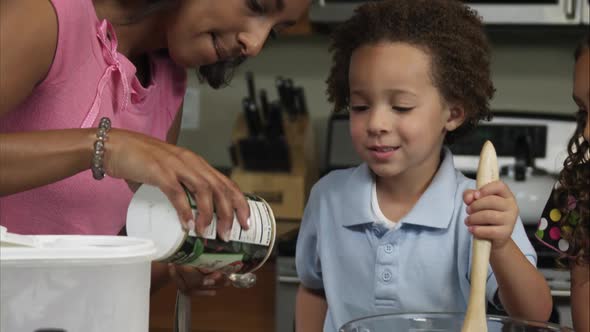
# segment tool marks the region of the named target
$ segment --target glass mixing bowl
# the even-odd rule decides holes
[[[418,313],[416,314],[389,314],[372,316],[359,319],[349,322],[340,328],[338,332],[460,332],[461,330],[464,318],[464,313]],[[508,317],[487,315],[487,320],[488,332],[551,332],[555,331],[566,332],[573,332],[572,329],[542,322],[529,321],[514,319]]]

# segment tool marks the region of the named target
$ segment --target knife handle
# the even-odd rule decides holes
[[[282,115],[281,104],[276,102],[272,102],[269,106],[269,115],[267,123],[267,135],[271,138],[275,138],[279,137],[284,136],[284,132]]]
[[[307,108],[305,95],[303,87],[299,87],[295,88],[294,93],[295,98],[297,107],[296,107],[298,115],[299,114],[303,114],[301,115],[307,114],[308,111]]]
[[[252,100],[248,96],[243,99],[242,105],[245,118],[249,133],[250,136],[257,136],[260,134],[262,127],[261,120],[256,106]]]
[[[284,92],[286,104],[285,107],[289,116],[290,120],[293,120],[297,115],[296,101],[293,80],[289,78],[289,79],[284,80]]]
[[[269,104],[266,90],[262,89],[260,92],[260,97],[262,114],[264,121],[268,121],[269,111]]]
[[[256,105],[256,92],[253,73],[251,71],[247,71],[245,75],[246,76],[246,80],[248,92],[248,96],[252,102]]]

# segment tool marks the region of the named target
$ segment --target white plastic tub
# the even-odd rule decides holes
[[[153,241],[117,236],[34,236],[34,242],[37,248],[0,246],[0,332],[32,332],[38,329],[48,328],[61,329],[70,332],[147,332],[149,323],[150,262],[155,252]]]

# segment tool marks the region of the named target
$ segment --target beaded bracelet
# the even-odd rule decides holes
[[[111,120],[107,117],[103,117],[100,121],[96,135],[97,139],[94,143],[94,151],[93,155],[91,168],[94,179],[99,180],[104,179],[105,173],[103,166],[103,159],[105,151],[105,143],[108,137],[108,132],[111,128]]]

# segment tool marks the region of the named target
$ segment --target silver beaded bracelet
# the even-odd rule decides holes
[[[105,172],[103,166],[103,159],[105,151],[105,143],[108,137],[108,132],[111,128],[111,120],[107,117],[103,117],[100,121],[96,135],[97,139],[94,143],[94,150],[91,168],[94,179],[98,180],[102,180],[105,176]]]

